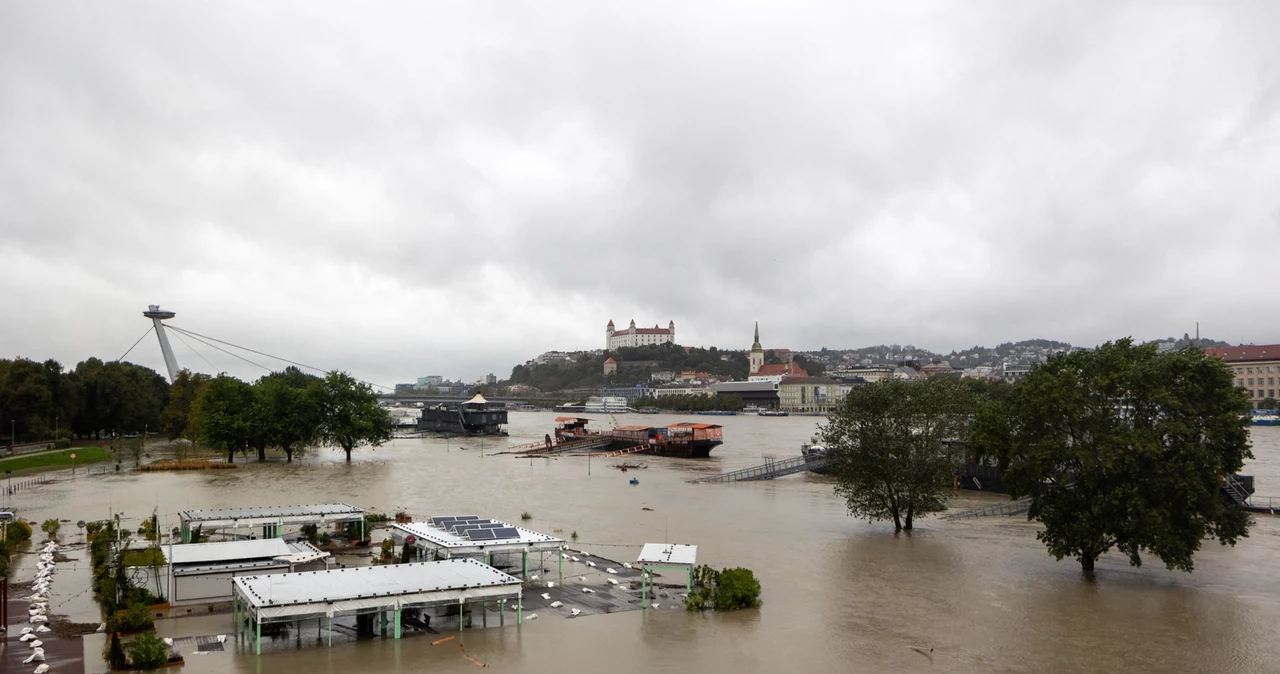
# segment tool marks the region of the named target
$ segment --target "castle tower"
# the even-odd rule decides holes
[[[756,321],[754,341],[749,356],[749,374],[753,375],[759,372],[764,363],[764,351],[761,345],[759,338],[758,322]]]
[[[177,379],[179,369],[162,321],[174,317],[176,312],[163,310],[157,305],[149,305],[148,310],[142,315],[152,319],[169,375],[171,384]]]
[[[615,332],[615,327],[613,322],[610,318],[606,327],[606,346],[605,351],[609,351],[612,350],[612,339]]]
[[[674,320],[669,321],[669,325],[668,329],[670,337],[670,343],[674,344],[676,343],[675,336],[675,331]]]

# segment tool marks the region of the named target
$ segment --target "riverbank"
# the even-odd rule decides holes
[[[8,458],[0,459],[0,471],[10,471],[15,474],[46,469],[59,469],[96,463],[113,458],[112,452],[97,446],[88,446],[69,449],[44,451],[20,455]]]

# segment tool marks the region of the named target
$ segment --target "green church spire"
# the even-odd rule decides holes
[[[752,346],[752,351],[763,350],[759,339],[759,335],[758,320],[755,324],[754,342]]]

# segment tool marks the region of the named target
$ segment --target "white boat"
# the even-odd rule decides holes
[[[626,413],[631,411],[627,404],[626,398],[614,396],[595,396],[587,399],[585,403],[582,411],[586,413],[609,413],[613,414]]]

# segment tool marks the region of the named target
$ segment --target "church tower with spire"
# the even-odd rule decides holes
[[[764,351],[761,345],[759,337],[758,320],[755,325],[754,344],[753,342],[749,355],[749,375],[756,375],[764,364]]]

